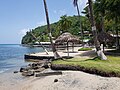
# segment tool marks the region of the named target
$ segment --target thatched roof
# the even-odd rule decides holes
[[[115,40],[114,37],[109,34],[105,32],[102,31],[99,33],[98,34],[97,38],[98,36],[98,41],[102,44],[107,44],[111,45],[114,44]],[[93,38],[87,42],[90,44],[93,44],[94,43],[94,39]]]
[[[98,39],[100,43],[110,43],[114,42],[114,37],[113,37],[109,34],[105,32],[101,31],[98,35]]]
[[[78,42],[79,40],[79,38],[67,32],[65,33],[64,33],[58,37],[55,41],[55,43],[59,43],[68,42]]]

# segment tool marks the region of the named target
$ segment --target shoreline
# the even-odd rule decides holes
[[[96,75],[90,74],[80,71],[72,71],[70,70],[62,71],[62,75],[53,75],[37,77],[34,76],[30,77],[25,77],[20,74],[22,73],[13,73],[14,70],[10,70],[12,71],[6,73],[2,76],[0,78],[0,90],[119,90],[120,88],[119,83],[120,85],[120,78],[116,77],[103,77]],[[51,70],[52,69],[47,69],[42,72],[47,72]],[[55,79],[59,80],[56,82],[54,82]],[[85,56],[83,57],[87,58],[90,56]],[[78,56],[76,57],[80,57],[82,56]],[[77,49],[76,47],[76,49],[75,52]]]
[[[9,82],[2,84],[2,87],[0,83],[0,90],[119,90],[120,88],[120,78],[114,77],[108,78],[110,77],[103,77],[99,76],[86,73],[79,71],[72,71],[68,70],[66,71],[62,71],[62,75],[54,75],[53,77],[53,75],[41,77],[25,77],[23,81],[19,81],[19,82],[17,81],[13,83],[8,84]],[[55,79],[58,79],[58,82],[54,82]],[[49,69],[45,70],[47,71],[51,70]],[[18,74],[15,74],[15,76],[18,76]]]
[[[27,81],[25,80],[30,80],[26,77],[23,77],[20,73],[16,73],[16,75],[13,70],[10,70],[10,71],[0,74],[0,81],[1,79],[0,84],[0,90],[7,90],[11,89],[12,90],[11,88],[13,88],[15,86],[20,84],[21,83]]]

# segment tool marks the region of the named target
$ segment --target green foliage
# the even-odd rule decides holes
[[[35,42],[33,38],[29,32],[26,33],[26,34],[22,39],[21,43],[24,44],[31,44]]]
[[[102,17],[105,19],[103,23],[106,25],[104,25],[105,27],[105,31],[107,31],[111,30],[109,31],[116,30],[116,25],[118,26],[120,25],[120,0],[95,0],[95,2],[93,4],[93,8],[95,16],[97,30],[99,30],[99,32],[102,28],[102,23],[101,25],[102,19]],[[86,15],[90,21],[90,19],[88,7],[87,5],[84,9],[84,11],[82,13]],[[116,17],[117,22],[115,20]],[[115,21],[116,23],[115,25]]]
[[[61,33],[66,32],[70,32],[71,34],[80,36],[79,31],[80,33],[80,27],[79,18],[81,18],[82,26],[83,30],[86,31],[90,31],[90,24],[88,20],[85,16],[77,17],[79,16],[69,16],[65,15],[63,16],[62,16],[58,22],[53,23],[50,25],[53,38],[54,36],[55,38],[56,39]],[[47,26],[45,25],[46,26],[41,26],[34,29],[32,29],[32,33],[36,36],[35,37],[39,38],[40,41],[49,41]],[[28,31],[25,36],[22,38],[22,42],[20,43],[25,44],[31,44],[35,42],[35,41],[31,36]],[[62,31],[64,32],[61,32]]]
[[[67,18],[67,15],[62,15],[64,16],[61,16],[59,21],[58,24],[59,29],[63,32],[61,33],[68,32],[68,30],[70,27],[72,23],[71,19]]]
[[[96,25],[98,32],[101,31],[102,27],[102,18],[104,18],[103,25],[104,23],[104,28],[106,32],[110,32],[110,34],[116,34],[117,29],[119,31],[118,34],[120,31],[120,0],[95,0],[94,4],[93,2],[94,11],[95,15]],[[57,22],[53,23],[50,25],[53,38],[54,36],[56,40],[56,38],[62,33],[65,32],[69,32],[74,35],[81,36],[80,34],[81,30],[80,29],[80,24],[79,19],[80,17],[83,31],[89,31],[91,33],[90,17],[89,14],[88,6],[87,5],[84,9],[83,14],[84,12],[85,16],[69,16],[65,15],[61,16],[60,20]],[[48,34],[47,26],[46,25],[44,26],[40,26],[32,30],[32,33],[38,38],[39,38],[40,41],[49,41]],[[21,43],[24,44],[31,44],[33,43],[34,45],[35,40],[33,39],[29,33],[28,31],[25,36],[22,39]],[[74,4],[77,4],[75,3],[79,0],[74,0]],[[88,36],[88,38],[92,38],[90,37]],[[87,37],[86,35],[85,37]]]
[[[84,67],[84,71],[85,69],[90,70],[96,70],[100,72],[111,73],[115,73],[115,74],[120,76],[120,57],[108,56],[107,55],[108,59],[109,60],[101,60],[98,58],[91,59],[79,58],[75,58],[64,60],[56,60],[52,62],[52,64],[59,65],[70,65],[80,67],[78,66],[83,67]]]
[[[86,47],[78,49],[78,51],[88,51],[93,49],[91,48],[84,48]]]

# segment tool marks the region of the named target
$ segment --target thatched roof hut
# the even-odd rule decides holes
[[[75,42],[73,43],[78,42],[79,42],[79,38],[67,32],[65,33],[64,33],[58,37],[55,41],[55,43],[59,43],[70,42]]]
[[[103,31],[102,30],[99,34],[98,32],[98,36],[96,37],[98,37],[98,41],[102,44],[111,44],[112,43],[113,44],[115,40],[114,41],[114,37],[107,33]],[[92,43],[93,45],[94,42],[93,37],[92,39],[88,41],[88,43]]]
[[[100,43],[104,44],[113,43],[114,41],[114,37],[113,37],[109,34],[103,31],[101,31],[98,35],[98,39]]]
[[[76,43],[80,41],[79,38],[67,32],[65,33],[64,33],[58,37],[55,41],[56,44],[60,44],[67,43],[67,47],[68,55],[69,57],[69,53],[68,44],[69,42],[73,43],[72,46],[73,47],[72,51],[74,51],[74,43]]]
[[[98,36],[98,42],[99,40],[100,44],[103,44],[103,48],[102,46],[104,52],[104,47],[105,45],[112,46],[114,43],[115,42],[114,37],[107,33],[103,31],[102,30],[100,33],[99,32],[97,38]],[[93,45],[94,43],[94,39],[92,37],[92,39],[88,41],[89,45]]]

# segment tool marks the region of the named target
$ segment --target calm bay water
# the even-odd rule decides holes
[[[19,68],[26,65],[28,63],[26,62],[25,62],[24,58],[24,54],[32,53],[39,52],[43,52],[43,49],[39,47],[22,47],[24,46],[13,44],[15,45],[11,44],[0,44],[0,73],[6,72],[16,68]]]

